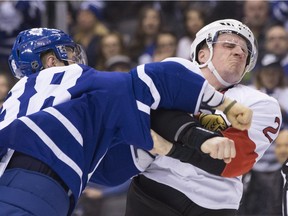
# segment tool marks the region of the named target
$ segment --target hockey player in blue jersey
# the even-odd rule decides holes
[[[105,163],[100,163],[103,158],[109,163],[107,167],[111,168],[111,164],[116,165],[113,170],[106,170],[105,175],[119,173],[114,185],[140,172],[132,152],[131,145],[162,155],[167,155],[174,145],[167,142],[154,142],[150,134],[150,109],[164,108],[169,109],[177,109],[196,114],[200,107],[212,107],[224,111],[233,126],[243,130],[249,128],[252,111],[236,102],[224,97],[205,81],[203,77],[194,72],[194,66],[186,62],[179,63],[172,60],[138,66],[129,73],[113,73],[99,72],[85,65],[85,54],[78,45],[73,42],[69,36],[60,30],[40,28],[27,30],[20,33],[15,41],[9,61],[13,74],[21,79],[12,89],[3,105],[0,115],[0,144],[2,156],[0,167],[0,215],[53,215],[57,216],[70,214],[87,182],[91,180],[103,184],[107,183],[104,175],[94,174],[95,169],[101,164],[101,170],[105,170]],[[121,160],[131,161],[131,167],[121,167]],[[112,154],[112,158],[106,155],[107,151]]]

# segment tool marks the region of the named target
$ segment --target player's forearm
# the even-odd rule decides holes
[[[188,114],[187,113],[175,110],[169,110],[162,109],[156,110],[151,111],[151,127],[154,131],[167,140],[172,143],[178,143],[187,147],[196,149],[201,152],[201,147],[202,143],[211,138],[219,136],[223,136],[221,134],[210,131],[203,128],[200,124],[197,119]]]
[[[164,110],[157,110],[151,112],[151,128],[157,132],[158,134],[174,144],[172,149],[167,156],[172,157],[178,159],[183,162],[192,164],[193,165],[210,173],[217,175],[221,175],[226,165],[224,161],[211,158],[208,154],[204,154],[200,149],[202,143],[208,139],[217,136],[221,136],[218,134],[209,132],[205,130],[200,129],[196,129],[197,123],[195,119],[187,113],[178,111]]]

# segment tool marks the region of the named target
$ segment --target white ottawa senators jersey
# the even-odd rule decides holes
[[[262,156],[266,150],[277,136],[279,131],[282,119],[279,104],[275,99],[265,94],[246,86],[241,85],[237,85],[227,90],[225,95],[236,100],[244,105],[250,107],[253,111],[253,116],[251,128],[247,131],[241,131],[228,126],[231,125],[224,116],[225,122],[216,119],[215,125],[211,124],[207,120],[203,121],[205,125],[211,127],[208,129],[222,130],[224,136],[234,140],[236,148],[236,156],[231,163],[227,164],[220,176],[214,175],[187,163],[183,163],[172,158],[166,157],[158,157],[145,172],[144,175],[151,179],[174,188],[182,192],[194,202],[203,207],[211,209],[220,209],[227,208],[238,209],[243,190],[243,186],[241,180],[241,176],[249,171],[252,167]],[[214,113],[223,115],[222,111]]]

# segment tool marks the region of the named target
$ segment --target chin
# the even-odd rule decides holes
[[[232,69],[228,71],[227,72],[223,77],[225,81],[231,83],[235,83],[235,81],[237,81],[241,79],[241,75],[237,75],[239,74],[243,74],[239,72],[235,72],[235,68],[234,70]]]
[[[233,69],[235,70],[230,70],[233,72],[230,72],[233,76],[234,81],[236,79],[240,79],[242,76],[244,72],[243,71],[245,70],[239,70],[239,68],[236,69],[238,70]]]

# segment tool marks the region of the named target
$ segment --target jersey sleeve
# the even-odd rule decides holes
[[[177,58],[171,58],[161,62],[157,62],[138,66],[138,67],[131,71],[132,76],[133,88],[139,109],[150,113],[150,108],[155,109],[161,108],[172,109],[176,109],[191,113],[197,113],[202,101],[204,102],[209,100],[208,106],[218,106],[223,101],[223,95],[215,90],[199,73],[199,69],[192,63],[183,59]]]

